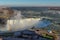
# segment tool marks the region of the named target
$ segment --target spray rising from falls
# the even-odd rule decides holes
[[[21,11],[16,11],[18,12],[15,11],[16,14],[13,18],[13,19],[8,20],[7,23],[7,29],[10,30],[15,31],[27,29],[34,27],[32,26],[39,22],[40,18],[35,18],[37,19],[33,18],[30,18],[22,19],[23,15],[21,15]]]

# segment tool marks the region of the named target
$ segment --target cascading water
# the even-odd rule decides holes
[[[35,18],[37,19],[31,18],[22,19],[23,14],[22,16],[21,13],[21,11],[15,11],[15,15],[16,14],[12,19],[8,20],[7,21],[7,30],[10,31],[15,31],[27,29],[34,27],[32,26],[39,22],[40,18]]]

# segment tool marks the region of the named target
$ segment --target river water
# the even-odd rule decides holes
[[[22,19],[23,15],[21,15],[21,11],[15,11],[15,14],[17,14],[10,19],[8,20],[7,21],[6,27],[0,28],[0,31],[15,31],[28,29],[33,27],[34,26],[37,28],[41,27],[45,27],[51,24],[52,23],[48,20],[42,20],[39,18],[29,18],[23,19],[23,17]]]

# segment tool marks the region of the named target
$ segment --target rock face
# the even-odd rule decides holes
[[[0,25],[5,25],[6,23],[6,19],[0,18]]]

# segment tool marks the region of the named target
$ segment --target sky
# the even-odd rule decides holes
[[[0,0],[0,5],[4,5],[11,6],[60,6],[60,0]]]

